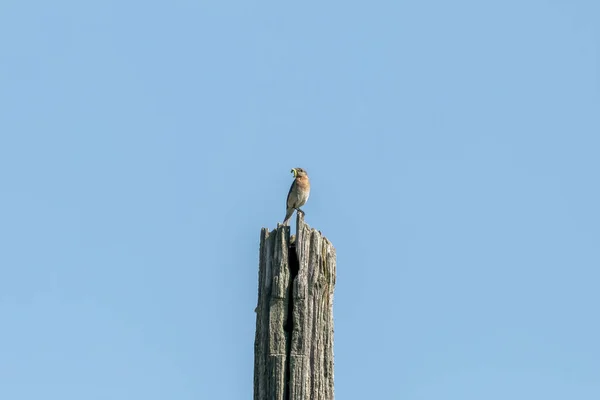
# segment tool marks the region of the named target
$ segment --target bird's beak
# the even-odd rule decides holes
[[[294,177],[298,176],[297,175],[297,172],[295,168],[294,168],[289,172],[293,173]]]

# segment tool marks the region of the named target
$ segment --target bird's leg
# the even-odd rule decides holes
[[[305,213],[305,212],[299,208],[296,208],[297,212],[301,213],[304,217]]]

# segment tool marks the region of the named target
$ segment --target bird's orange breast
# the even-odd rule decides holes
[[[298,177],[296,178],[296,182],[299,188],[304,191],[309,190],[310,190],[310,185],[308,177],[304,176],[300,177]]]

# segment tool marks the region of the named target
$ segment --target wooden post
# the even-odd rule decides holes
[[[334,400],[333,317],[333,296],[336,273],[336,256],[334,246],[319,232],[305,224],[303,216],[298,214],[296,236],[290,237],[290,227],[279,225],[272,233],[265,228],[261,229],[257,316],[256,323],[254,373],[254,400]]]

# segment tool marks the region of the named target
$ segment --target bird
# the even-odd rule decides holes
[[[310,181],[307,172],[301,168],[292,168],[290,172],[293,173],[295,179],[292,184],[288,193],[286,204],[286,215],[282,225],[287,225],[295,209],[296,210],[304,215],[304,211],[300,209],[308,200],[310,192]]]

